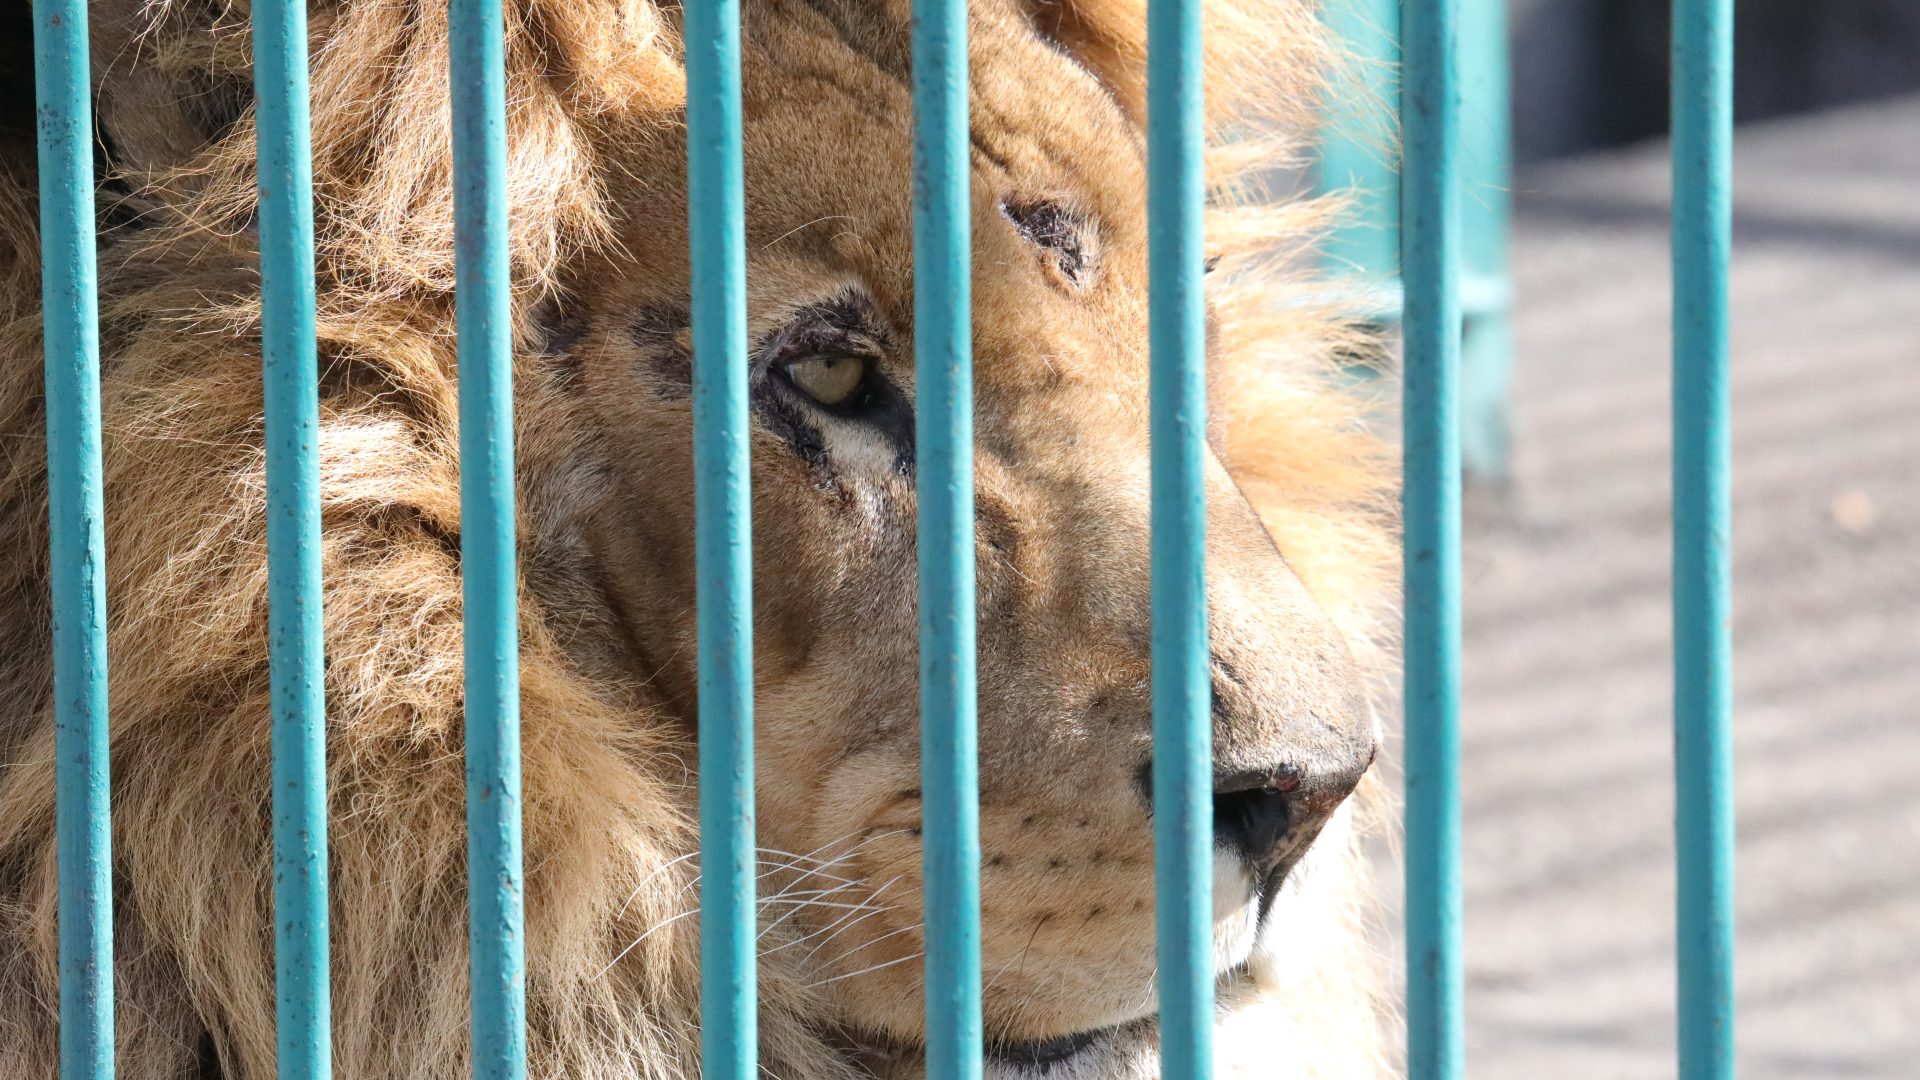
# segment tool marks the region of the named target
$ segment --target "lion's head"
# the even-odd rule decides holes
[[[689,279],[676,10],[636,1],[520,0],[508,7],[517,303],[531,1035],[536,1076],[667,1077],[690,1073],[698,1047]],[[1152,846],[1149,759],[1145,185],[1139,7],[1123,0],[971,4],[983,966],[993,1076],[1152,1076]],[[922,1028],[907,10],[893,0],[751,0],[744,7],[764,1062],[776,1077],[917,1074]],[[102,186],[114,767],[123,1076],[178,1077],[196,1061],[206,1076],[271,1075],[271,910],[267,830],[263,527],[250,117],[243,18],[222,3],[106,4],[95,30],[106,179]],[[315,9],[315,159],[320,245],[336,1062],[341,1076],[436,1079],[458,1074],[465,1053],[456,465],[444,27],[438,7],[408,0],[340,0]],[[1273,244],[1297,241],[1299,217],[1270,209],[1217,217],[1212,225],[1214,454],[1207,473],[1223,1073],[1297,1060],[1299,1076],[1370,1076],[1378,1068],[1371,963],[1356,948],[1352,830],[1343,806],[1372,761],[1377,738],[1367,685],[1389,545],[1380,453],[1321,371],[1327,324],[1288,304],[1261,273]],[[0,1077],[42,1075],[52,1047],[50,744],[45,643],[44,473],[37,442],[20,439],[0,459]],[[1226,11],[1214,29],[1222,133],[1255,131],[1246,96],[1298,106],[1317,64],[1309,10]],[[0,423],[39,438],[29,143],[11,140]]]

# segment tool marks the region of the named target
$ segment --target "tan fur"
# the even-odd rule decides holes
[[[638,0],[515,0],[507,5],[520,470],[530,1049],[534,1077],[656,1080],[697,1074],[689,420],[684,398],[686,239],[677,10]],[[1104,1061],[1053,1075],[1150,1075],[1151,959],[1150,829],[1132,780],[1145,755],[1144,231],[1140,157],[1144,4],[1131,0],[984,0],[973,12],[984,880],[987,1020],[994,1039],[1035,1040],[1121,1023]],[[238,0],[115,0],[94,4],[95,81],[106,147],[101,268],[120,1075],[128,1080],[270,1077],[274,1060],[262,451],[247,10]],[[401,0],[327,0],[313,5],[313,131],[318,231],[336,1076],[444,1080],[465,1074],[467,1030],[457,459],[444,5]],[[861,430],[821,420],[829,464],[807,463],[764,422],[753,438],[763,881],[762,1062],[780,1080],[918,1075],[919,815],[913,710],[912,485]],[[1360,681],[1380,676],[1394,555],[1390,464],[1327,360],[1342,332],[1324,313],[1287,304],[1281,266],[1312,229],[1312,209],[1260,209],[1256,179],[1316,91],[1323,58],[1306,4],[1207,3],[1220,199],[1209,225],[1215,334],[1211,547],[1216,652],[1236,669],[1237,702],[1215,736],[1223,762],[1305,761],[1373,738]],[[911,397],[911,235],[906,193],[905,0],[746,0],[750,325],[757,342],[849,289],[887,338],[879,368]],[[16,108],[0,124],[0,659],[0,1079],[55,1074],[54,867],[44,452],[31,127]],[[1370,815],[1350,801],[1290,874],[1263,940],[1222,985],[1221,1074],[1356,1079],[1383,1075],[1385,1036],[1358,844]],[[1010,228],[1001,199],[1052,199],[1089,221],[1090,277],[1074,282]]]

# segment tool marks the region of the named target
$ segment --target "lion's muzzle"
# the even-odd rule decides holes
[[[1333,764],[1320,763],[1307,767],[1288,764],[1269,769],[1224,773],[1216,778],[1213,808],[1216,843],[1234,850],[1252,866],[1257,881],[1292,863],[1303,853],[1343,801],[1354,791],[1375,756],[1370,745],[1364,755]]]

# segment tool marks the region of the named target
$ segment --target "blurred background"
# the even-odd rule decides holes
[[[1513,138],[1516,158],[1521,164],[1663,136],[1667,125],[1670,0],[1511,0],[1509,7],[1514,85]],[[1910,0],[1735,0],[1736,117],[1751,122],[1920,91],[1920,4]]]
[[[1486,302],[1511,314],[1497,332],[1469,329],[1468,422],[1483,426],[1466,517],[1463,736],[1468,1074],[1478,1080],[1605,1080],[1675,1075],[1670,578],[1668,0],[1510,0],[1501,70],[1467,74],[1471,119],[1476,80],[1511,76],[1511,181],[1490,144],[1469,142],[1468,213],[1508,218],[1506,293]],[[1920,356],[1920,2],[1908,0],[1736,0],[1736,134],[1732,317],[1739,1068],[1744,1080],[1920,1077]],[[1397,854],[1379,860],[1398,903]],[[1470,271],[1499,277],[1496,258]]]

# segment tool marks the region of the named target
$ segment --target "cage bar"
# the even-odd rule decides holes
[[[1731,1080],[1734,1074],[1734,957],[1731,702],[1730,430],[1728,276],[1731,222],[1732,0],[1678,0],[1673,17],[1673,452],[1676,821],[1679,1074],[1682,1080]]]
[[[1341,196],[1348,203],[1319,248],[1323,271],[1340,288],[1334,297],[1355,316],[1385,324],[1399,321],[1402,304],[1399,264],[1399,177],[1394,116],[1384,105],[1392,97],[1399,68],[1399,0],[1331,0],[1318,8],[1328,34],[1346,59],[1347,69],[1323,94],[1315,176],[1316,194]]]
[[[525,983],[516,547],[515,543],[511,309],[506,172],[503,17],[500,0],[451,0],[450,24],[461,478],[461,541],[465,647],[465,706],[473,1071],[477,1080],[521,1080],[525,1074]]]
[[[1463,1074],[1458,698],[1460,647],[1460,449],[1458,380],[1462,327],[1458,276],[1462,252],[1458,201],[1459,95],[1457,64],[1458,0],[1407,0],[1402,9],[1404,62],[1401,109],[1404,136],[1402,264],[1405,283],[1403,391],[1405,634],[1405,820],[1408,1055],[1411,1080],[1458,1080]]]
[[[1462,257],[1476,267],[1492,258],[1461,231],[1460,0],[1407,0],[1402,6],[1408,1071],[1415,1080],[1458,1080],[1463,1074],[1458,744]],[[1732,0],[1677,0],[1673,33],[1675,747],[1681,1080],[1730,1080],[1734,1074],[1727,271],[1730,253]],[[1199,0],[1152,0],[1148,10],[1155,868],[1163,1074],[1170,1080],[1210,1076],[1212,1022],[1212,742],[1206,588],[1202,50]],[[965,0],[916,0],[913,33],[922,752],[926,822],[928,1072],[935,1080],[978,1080],[981,1064],[972,419],[970,202]],[[703,1076],[750,1080],[757,1071],[752,662],[739,0],[698,0],[685,11],[692,264],[702,873]],[[52,586],[54,612],[61,1068],[68,1080],[107,1080],[114,1070],[105,607],[93,138],[86,10],[82,0],[36,0],[34,5]],[[476,1078],[522,1080],[526,1068],[504,46],[501,0],[451,0],[474,1062]],[[265,0],[253,9],[268,473],[276,971],[280,1076],[317,1080],[330,1074],[324,703],[314,256],[304,6],[298,0]],[[1497,9],[1470,8],[1484,49],[1501,37]],[[1482,239],[1503,245],[1503,196]],[[1504,175],[1504,140],[1479,165]]]
[[[1509,478],[1509,419],[1508,392],[1513,346],[1511,315],[1513,292],[1509,270],[1512,173],[1508,0],[1461,0],[1459,31],[1459,202],[1462,270],[1460,292],[1463,323],[1459,389],[1462,469],[1469,479],[1499,487]]]
[[[983,1069],[981,996],[975,579],[971,324],[971,154],[968,111],[967,10],[965,0],[915,0],[912,38],[915,381],[919,599],[923,852],[925,883],[927,1066],[929,1080],[977,1080]]]
[[[113,979],[105,581],[92,115],[87,10],[84,0],[36,0],[32,7],[35,61],[50,529],[56,780],[57,897],[61,1076],[66,1080],[109,1080],[114,1071]]]
[[[331,1075],[327,821],[315,315],[315,296],[306,13],[301,0],[264,0],[252,9],[258,177],[266,466],[274,882],[277,1063],[279,1080],[324,1080]]]
[[[1150,399],[1153,788],[1156,865],[1155,883],[1162,1075],[1169,1080],[1200,1080],[1211,1075],[1213,1007],[1213,866],[1211,689],[1205,568],[1206,398],[1205,394],[1204,203],[1201,7],[1199,0],[1151,0],[1148,9],[1148,166]]]
[[[689,206],[691,232],[699,764],[701,847],[702,1056],[705,1080],[754,1080],[757,1072],[756,930],[751,561],[740,32],[738,0],[698,0],[685,8]]]

